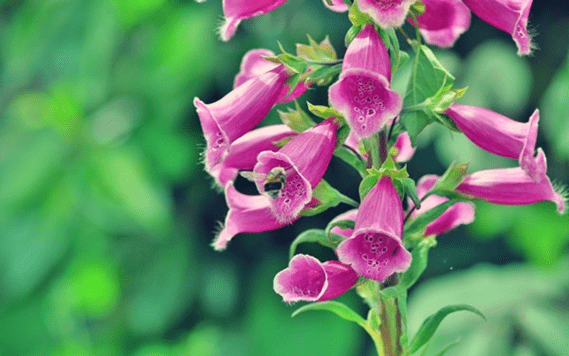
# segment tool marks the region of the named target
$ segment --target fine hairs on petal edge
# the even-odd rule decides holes
[[[559,208],[558,207],[558,211],[560,215],[564,215],[566,213],[566,209],[565,209],[569,203],[569,187],[564,184],[561,181],[555,180],[552,182],[552,186],[555,192],[560,196],[563,203],[563,210],[559,210]]]

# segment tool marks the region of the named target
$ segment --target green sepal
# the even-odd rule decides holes
[[[367,174],[365,173],[366,167],[366,162],[361,159],[361,157],[352,150],[344,146],[340,146],[334,151],[334,155],[342,160],[357,170],[361,177],[363,177]]]
[[[367,319],[367,323],[371,328],[378,331],[381,325],[381,317],[379,313],[378,308],[371,308],[368,313]]]
[[[337,55],[335,50],[330,42],[328,35],[319,44],[311,38],[311,36],[307,35],[309,43],[308,45],[302,44],[296,44],[296,49],[297,57],[313,62],[328,63],[333,63],[337,61]]]
[[[352,26],[347,32],[345,36],[344,41],[345,47],[348,47],[353,40],[359,33],[361,30],[361,26]]]
[[[277,112],[282,122],[297,133],[300,133],[312,127],[316,124],[311,118],[300,106],[295,99],[295,109],[288,108],[288,112],[284,112],[279,110]]]
[[[379,172],[368,169],[368,171],[367,169],[368,174],[361,182],[359,186],[359,189],[360,201],[363,201],[365,197],[377,183],[380,177],[380,176]],[[371,174],[369,173],[372,172]]]
[[[341,203],[345,203],[354,207],[358,207],[358,203],[346,196],[342,194],[334,188],[324,180],[321,180],[319,184],[313,189],[312,196],[319,201],[317,205],[312,207],[306,208],[301,211],[301,215],[306,216],[311,216],[316,215],[328,209],[336,206]]]
[[[427,225],[433,221],[441,215],[452,205],[462,200],[458,199],[451,199],[436,206],[421,214],[414,219],[409,221],[405,224],[404,231],[404,235],[409,237],[418,236],[423,236],[423,233]]]
[[[342,242],[333,241],[327,237],[325,231],[321,229],[310,229],[305,231],[298,235],[290,245],[289,254],[289,260],[295,255],[297,246],[302,243],[315,242],[326,247],[332,248],[336,248],[339,243]]]
[[[428,260],[428,253],[431,247],[435,247],[437,243],[434,237],[425,237],[419,241],[419,242],[413,249],[411,253],[412,255],[412,259],[410,267],[404,273],[400,274],[399,282],[397,287],[403,290],[407,290],[414,285],[426,269]]]
[[[339,227],[341,229],[354,229],[355,223],[353,220],[349,220],[345,219],[347,220],[339,220],[328,224],[325,230],[325,236],[331,243],[335,244],[333,248],[336,248],[338,244],[344,240],[345,238],[339,235],[332,233],[331,234],[331,229],[335,227]]]
[[[456,305],[452,305],[441,308],[439,311],[426,318],[412,340],[410,347],[410,352],[413,353],[423,346],[433,335],[440,324],[445,317],[450,314],[457,311],[469,311],[478,315],[485,319],[484,314],[477,309],[469,305],[463,304]]]
[[[447,170],[437,182],[433,188],[434,192],[444,191],[445,192],[454,192],[457,187],[461,184],[466,177],[468,173],[469,163],[452,163],[450,167]]]
[[[418,209],[419,209],[421,205],[421,201],[418,195],[415,182],[414,180],[408,177],[400,180],[399,181],[402,186],[404,192],[413,202],[417,208]]]
[[[292,94],[292,93],[297,86],[300,82],[301,78],[301,74],[297,73],[293,73],[284,83],[289,85],[289,88],[285,96],[286,97]]]
[[[316,69],[308,73],[306,80],[308,82],[314,83],[320,86],[325,86],[331,83],[335,76],[341,72],[342,64],[337,64],[332,66],[312,66]]]
[[[325,119],[332,117],[343,118],[342,114],[336,110],[332,108],[326,106],[318,105],[314,105],[308,102],[307,101],[308,110],[313,114],[318,117]]]
[[[287,136],[289,137],[286,137],[276,141],[273,141],[272,144],[276,146],[281,148],[285,146],[293,137],[291,136]]]
[[[357,293],[371,309],[376,308],[378,304],[379,300],[379,295],[380,291],[378,282],[370,279],[366,279],[362,278],[360,282],[356,286],[356,291]]]
[[[418,47],[413,66],[411,78],[407,92],[404,101],[404,109],[401,118],[401,122],[410,135],[413,145],[416,145],[417,136],[427,125],[435,120],[432,113],[426,106],[430,101],[428,100],[440,92],[442,87],[454,85],[454,78],[440,63],[432,52],[427,46],[422,45]],[[410,109],[418,106],[418,109]]]
[[[356,0],[350,8],[348,13],[349,19],[353,26],[362,26],[372,21],[369,16],[361,12],[358,6],[357,0]]]
[[[410,8],[410,12],[416,17],[420,16],[420,15],[424,14],[425,10],[425,5],[424,3],[420,1],[416,1]]]

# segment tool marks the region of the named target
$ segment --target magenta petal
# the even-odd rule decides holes
[[[349,8],[343,0],[332,0],[332,5],[329,5],[327,0],[323,0],[324,5],[329,9],[336,12],[343,12],[348,11]]]
[[[278,273],[274,278],[273,285],[274,291],[282,296],[284,301],[290,303],[300,301],[317,301],[324,293],[329,283],[327,279],[325,270],[321,263],[315,258],[311,256],[298,254],[294,256],[291,260],[288,268]]]
[[[469,7],[471,11],[484,21],[497,28],[510,34],[518,47],[518,55],[525,55],[530,53],[533,46],[531,42],[531,38],[528,33],[527,26],[530,9],[533,0],[462,0]]]
[[[194,101],[206,141],[205,164],[207,170],[211,170],[213,166],[221,162],[227,154],[231,143],[258,125],[277,102],[287,76],[283,66],[279,66],[273,70],[253,78],[234,89],[218,101],[210,104],[205,104],[196,97]]]
[[[343,59],[342,72],[354,68],[367,70],[375,73],[380,74],[386,78],[389,83],[391,80],[391,73],[390,58],[387,49],[378,34],[375,28],[372,24],[368,24],[357,35],[350,44]]]
[[[221,29],[221,36],[223,41],[228,41],[234,34],[241,20],[262,15],[275,9],[284,4],[287,0],[257,0],[253,1],[249,0],[223,0],[223,9],[225,21]]]
[[[452,229],[453,229],[463,224],[469,224],[473,222],[475,217],[475,208],[473,204],[468,202],[461,202],[454,204],[450,207],[441,215],[427,226],[425,230],[425,236],[436,235],[441,235]]]
[[[379,281],[383,281],[388,277],[395,272],[402,272],[409,268],[411,261],[411,254],[402,246],[400,237],[372,228],[363,228],[355,231],[354,236],[344,241],[338,246],[337,251],[340,261],[351,266],[359,275]]]
[[[445,112],[455,123],[471,141],[483,149],[489,152],[500,156],[517,159],[522,167],[532,175],[534,179],[538,179],[540,172],[533,173],[537,169],[534,158],[534,154],[537,137],[539,114],[538,109],[534,112],[527,123],[521,123],[485,108],[458,104],[454,103]]]
[[[469,29],[471,16],[470,11],[461,0],[423,0],[425,7],[425,12],[420,16],[416,18],[422,35],[427,43],[443,47],[452,47],[454,43],[462,33]]]
[[[338,261],[327,261],[322,264],[327,276],[328,285],[324,292],[317,301],[326,301],[337,297],[343,294],[352,288],[359,279],[358,274],[350,267]]]
[[[398,115],[402,107],[402,101],[400,95],[395,91],[390,89],[387,80],[382,75],[369,71],[361,69],[349,69],[342,72],[340,79],[329,88],[329,95],[330,101],[336,110],[342,113],[347,120],[350,126],[360,138],[367,138],[377,132],[391,119]]]
[[[355,219],[357,215],[358,209],[352,209],[335,217],[330,223],[331,224],[338,221],[343,220],[350,220],[355,221]],[[329,231],[332,233],[348,238],[352,235],[353,231],[353,229],[341,229],[340,227],[336,226]]]
[[[413,146],[408,132],[404,132],[399,134],[393,146],[399,151],[394,157],[395,162],[406,162],[410,160],[413,156],[416,150]]]
[[[240,233],[255,233],[274,230],[287,225],[287,223],[279,222],[274,216],[272,210],[270,201],[264,196],[253,196],[245,195],[235,190],[232,181],[225,186],[225,195],[229,211],[226,217],[223,229],[219,233],[212,244],[216,250],[221,250],[225,249],[229,241],[236,235]]]
[[[253,170],[256,163],[258,154],[264,151],[276,151],[280,149],[275,143],[287,137],[295,136],[296,133],[285,125],[272,125],[263,127],[250,131],[233,142],[230,146],[229,152],[223,161],[213,167],[209,172],[215,179],[218,184],[223,187],[230,181],[235,180],[239,170]]]
[[[368,14],[379,26],[383,28],[398,27],[402,26],[409,10],[411,4],[415,2],[415,0],[358,0],[358,8],[364,13]]]
[[[525,205],[548,200],[557,204],[558,211],[562,213],[565,208],[564,196],[555,190],[546,174],[547,168],[545,155],[541,149],[538,149],[538,153],[536,159],[536,166],[539,172],[543,172],[540,180],[536,181],[523,169],[519,167],[479,171],[467,176],[463,182],[456,189],[458,192],[482,199],[492,203],[511,205]]]
[[[247,52],[243,57],[240,67],[240,72],[235,76],[233,88],[235,88],[250,79],[267,72],[277,67],[278,64],[266,60],[262,57],[270,57],[275,55],[272,51],[260,48],[262,49],[253,49]]]
[[[266,151],[259,154],[254,170],[256,176],[255,181],[258,191],[263,194],[265,193],[264,184],[266,175],[272,170],[278,167],[283,168],[286,173],[286,181],[278,196],[274,198],[269,198],[272,210],[277,220],[284,223],[292,221],[312,199],[312,188],[310,182],[302,175],[289,157],[281,152],[272,152]]]

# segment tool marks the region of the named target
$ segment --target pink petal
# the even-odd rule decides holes
[[[225,22],[221,29],[221,36],[223,41],[228,41],[234,34],[238,25],[241,20],[262,15],[275,9],[284,4],[287,0],[257,0],[253,1],[249,0],[223,0],[223,10],[225,18]]]
[[[363,28],[350,44],[343,59],[342,72],[354,68],[367,70],[381,75],[386,78],[389,83],[391,79],[391,73],[390,58],[387,49],[378,34],[375,28],[372,24],[368,24]]]
[[[364,13],[368,14],[379,26],[383,28],[398,27],[402,26],[406,17],[410,7],[416,0],[358,0],[358,8]]]
[[[319,301],[326,301],[337,297],[343,294],[352,288],[359,279],[358,274],[350,267],[338,261],[327,261],[322,264],[326,272],[328,282],[328,286],[318,300]]]
[[[327,0],[323,0],[324,5],[329,9],[336,12],[343,12],[348,11],[348,7],[344,1],[342,0],[332,0],[332,5],[329,5]]]
[[[352,209],[335,217],[330,223],[331,224],[338,221],[343,220],[350,220],[355,221],[358,209]],[[336,226],[329,231],[332,233],[348,238],[352,235],[353,231],[353,229],[341,229],[340,227]]]
[[[420,16],[416,18],[422,35],[427,43],[443,47],[452,47],[457,38],[468,29],[470,25],[470,11],[461,0],[421,0],[425,5],[425,12]]]
[[[410,160],[413,156],[416,150],[413,146],[409,135],[406,131],[397,136],[396,141],[393,146],[399,151],[394,157],[395,162],[406,162]]]

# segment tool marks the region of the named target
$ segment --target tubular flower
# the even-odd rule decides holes
[[[528,175],[526,171],[519,167],[511,168],[487,170],[476,172],[467,176],[464,180],[456,189],[458,192],[482,199],[491,203],[509,205],[525,205],[548,200],[554,202],[557,206],[559,212],[563,213],[565,209],[565,203],[563,195],[555,190],[546,174],[547,169],[545,153],[539,148],[536,160],[537,171],[541,172],[539,179],[535,179]]]
[[[500,156],[517,159],[520,166],[534,179],[538,181],[544,173],[539,170],[543,166],[538,166],[534,156],[537,137],[539,115],[537,108],[526,123],[521,123],[510,119],[491,110],[479,107],[462,105],[453,103],[445,112],[465,134],[470,140],[483,149],[489,152]]]
[[[253,1],[249,0],[223,0],[223,10],[225,21],[220,30],[221,37],[223,41],[228,41],[234,34],[238,25],[242,20],[262,15],[275,9],[284,4],[287,0],[257,0]]]
[[[277,68],[279,64],[264,59],[263,57],[271,57],[275,55],[272,51],[265,49],[254,49],[247,52],[243,57],[240,67],[240,71],[236,76],[234,80],[234,89],[248,80],[254,78]],[[285,103],[296,99],[306,92],[307,88],[305,83],[299,83],[289,95],[287,95],[289,90],[289,85],[284,86],[278,101],[280,103]]]
[[[352,268],[337,261],[329,261],[322,263],[317,259],[311,256],[299,254],[294,256],[290,261],[288,268],[278,273],[274,278],[273,287],[275,291],[283,297],[284,302],[290,303],[300,301],[326,301],[337,297],[343,294],[353,287],[358,279],[358,275]]]
[[[418,26],[422,35],[427,43],[443,47],[451,47],[461,34],[469,28],[471,16],[470,11],[466,5],[460,0],[422,0],[425,6],[425,12],[421,15],[417,17]]]
[[[312,199],[312,190],[321,180],[328,166],[335,148],[338,125],[334,118],[330,118],[296,136],[277,152],[266,151],[259,154],[257,158],[257,163],[253,169],[255,182],[259,192],[268,196],[274,215],[279,222],[287,223],[296,218],[300,212]]]
[[[239,192],[234,188],[232,180],[225,187],[225,196],[229,211],[226,217],[223,228],[216,237],[211,245],[217,250],[222,250],[226,248],[229,241],[236,235],[240,233],[254,233],[275,230],[288,224],[276,220],[272,211],[270,201],[264,196],[259,195],[255,196],[246,195]]]
[[[426,236],[437,235],[441,235],[450,230],[462,224],[469,224],[473,222],[475,217],[475,209],[474,204],[467,202],[458,202],[449,207],[444,213],[427,225],[424,234]],[[421,204],[421,208],[416,210],[412,213],[412,217],[415,218],[425,212],[447,201],[448,198],[435,195],[429,195]],[[434,175],[426,175],[419,180],[417,186],[417,191],[419,198],[423,198],[434,186],[440,178]],[[410,200],[410,206],[414,206]]]
[[[341,112],[356,135],[361,138],[367,138],[377,132],[391,119],[398,115],[401,110],[402,104],[401,98],[397,92],[389,88],[391,75],[389,55],[385,46],[376,31],[373,25],[367,24],[348,47],[345,55],[339,80],[329,88],[329,98],[334,108]]]
[[[252,170],[256,163],[258,154],[264,151],[277,151],[281,148],[274,143],[289,137],[295,136],[296,132],[284,125],[271,125],[253,130],[240,137],[231,144],[229,151],[224,160],[214,166],[208,173],[213,176],[216,182],[219,186],[223,187],[230,181],[234,181],[240,169],[247,171]]]
[[[352,267],[359,275],[382,282],[394,272],[402,272],[409,268],[411,261],[411,254],[402,246],[402,238],[404,214],[399,196],[395,189],[390,177],[384,175],[367,195],[361,204],[356,217],[354,231],[351,237],[341,243],[336,250],[340,261]]]
[[[533,0],[462,0],[469,7],[471,11],[484,21],[497,28],[510,34],[518,47],[518,55],[525,55],[530,53],[533,47],[527,28],[528,19],[531,6]]]
[[[324,5],[329,9],[336,12],[343,12],[348,11],[348,7],[346,3],[342,0],[331,0],[332,5],[328,5],[328,0],[323,0]]]
[[[283,87],[288,77],[283,65],[272,70],[250,79],[243,83],[216,102],[209,104],[205,104],[198,97],[194,98],[194,102],[207,145],[205,155],[205,162],[206,170],[211,171],[213,166],[221,162],[228,153],[231,143],[258,125],[280,98]]]
[[[416,0],[358,0],[358,6],[361,12],[369,15],[379,26],[383,28],[398,27],[402,26],[406,17],[410,7]]]

